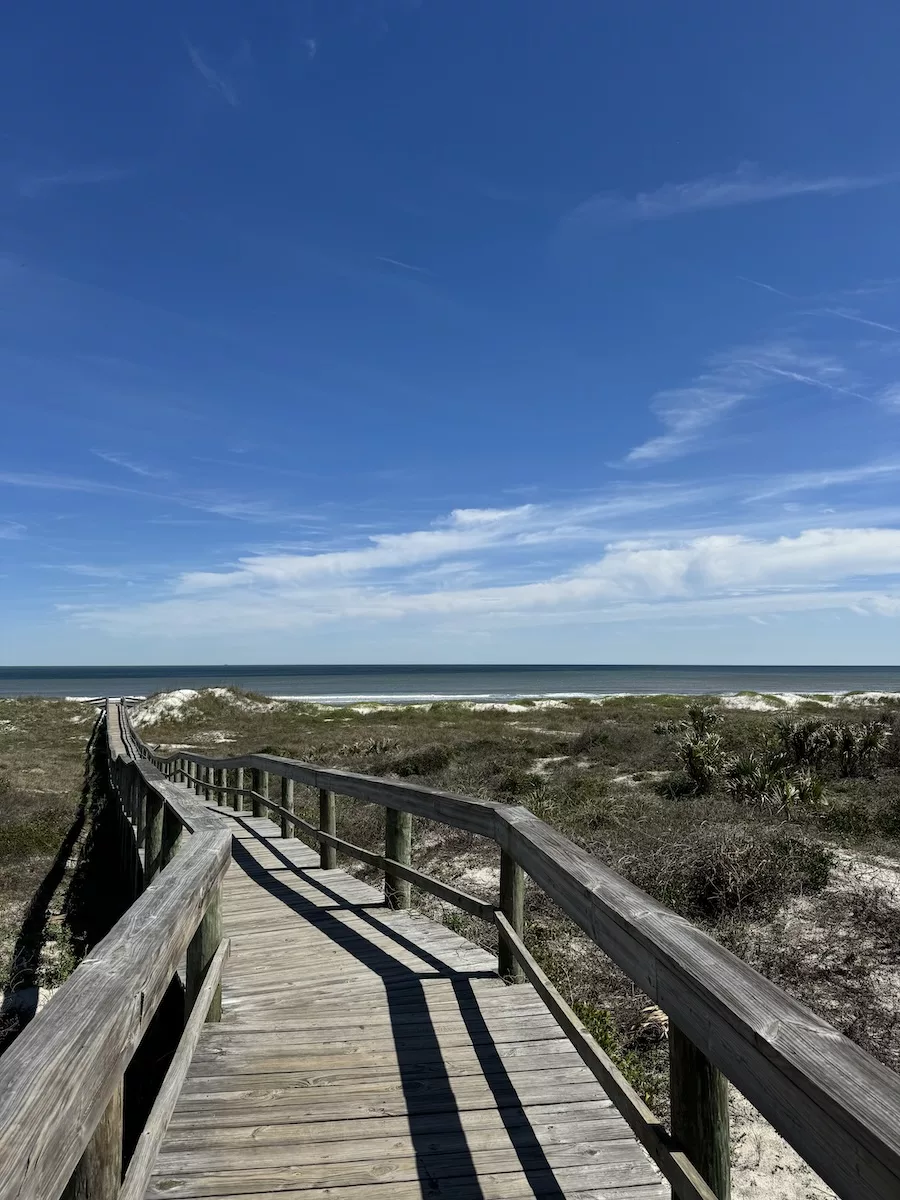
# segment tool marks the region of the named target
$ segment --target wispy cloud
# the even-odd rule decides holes
[[[788,299],[794,300],[796,297],[770,284],[744,276],[737,276],[738,280],[752,285],[755,287]]]
[[[26,526],[18,522],[12,521],[0,521],[0,539],[9,540],[17,540],[23,537],[26,531]]]
[[[856,311],[845,309],[825,308],[812,315],[820,314],[830,316],[891,333],[900,334],[900,328],[862,317]]]
[[[175,491],[168,489],[162,491],[118,485],[97,480],[47,473],[0,472],[0,485],[44,491],[78,492],[90,494],[112,494],[135,497],[157,503],[185,508],[243,522],[274,525],[299,524],[317,525],[321,520],[321,514],[311,514],[278,507],[263,499],[245,499],[227,492],[195,490]]]
[[[627,621],[679,614],[684,616],[772,614],[813,609],[847,609],[888,616],[900,611],[900,529],[863,527],[804,529],[789,535],[765,538],[734,534],[632,538],[607,542],[599,556],[560,572],[533,570],[529,579],[504,580],[496,562],[483,554],[496,544],[468,542],[477,552],[460,560],[461,538],[442,534],[505,526],[508,539],[530,523],[546,521],[549,513],[538,508],[502,512],[472,521],[451,514],[442,527],[376,538],[370,550],[348,552],[338,561],[334,555],[303,555],[245,562],[237,579],[234,572],[184,576],[175,593],[131,608],[75,610],[75,620],[113,632],[176,633],[214,627],[219,631],[309,628],[339,620],[387,621],[476,615],[480,621],[543,620]],[[441,571],[422,572],[421,563],[445,564]]]
[[[894,383],[882,389],[878,397],[880,403],[891,412],[900,412],[900,383]]]
[[[815,353],[787,342],[772,341],[753,346],[739,347],[713,358],[707,369],[685,386],[660,391],[651,399],[651,408],[663,424],[664,432],[633,448],[625,457],[626,463],[652,463],[671,459],[697,449],[704,433],[735,407],[771,386],[774,377],[864,399],[852,387],[853,377],[834,357]]]
[[[878,329],[893,333],[900,334],[900,328],[862,316],[857,310],[840,307],[825,307],[809,311],[806,315],[813,316],[826,316],[844,320],[872,328]],[[739,280],[786,299],[802,303],[809,303],[809,300],[786,292],[770,284],[745,276],[737,276]],[[880,289],[873,287],[857,289],[844,294],[870,294]]]
[[[168,478],[170,473],[166,471],[145,466],[140,464],[123,454],[93,450],[94,456],[110,464],[146,478],[161,479]]]
[[[377,255],[376,258],[380,262],[409,271],[421,274],[429,274],[433,273],[424,268],[387,256]]]
[[[66,491],[92,493],[127,490],[89,480],[64,475],[2,471],[0,475],[0,485],[54,491]]]
[[[667,183],[655,190],[639,193],[633,197],[612,193],[597,194],[579,205],[563,219],[566,227],[590,229],[639,222],[663,220],[698,212],[744,206],[809,195],[836,195],[883,186],[898,180],[898,173],[867,176],[834,175],[817,178],[805,178],[785,173],[766,176],[756,164],[743,163],[731,174],[711,175],[682,183]]]
[[[239,100],[237,94],[230,82],[210,65],[195,46],[190,42],[186,40],[186,48],[194,68],[211,90],[217,93],[232,107],[239,107]]]
[[[870,398],[854,389],[855,376],[839,361],[832,355],[817,353],[791,343],[775,341],[759,347],[749,347],[745,357],[737,360],[744,367],[767,374],[862,400]]]
[[[746,502],[756,502],[804,491],[821,491],[890,478],[900,475],[900,459],[865,463],[845,468],[801,472],[768,481],[763,488],[745,497]],[[900,400],[900,389],[898,389],[898,400]]]
[[[135,173],[133,168],[109,166],[74,168],[63,171],[23,176],[18,182],[18,191],[21,196],[31,198],[45,192],[60,188],[117,182],[130,177]]]
[[[316,56],[318,48],[318,43],[316,38],[312,37],[307,37],[302,40],[302,43],[306,51],[308,59],[311,60]]]
[[[400,534],[385,533],[373,536],[360,548],[305,555],[260,555],[242,559],[236,569],[226,572],[196,572],[185,575],[180,582],[179,589],[189,591],[249,584],[259,581],[294,582],[310,579],[348,575],[415,565],[486,547],[527,528],[531,506],[525,505],[514,509],[456,510],[436,528]]]

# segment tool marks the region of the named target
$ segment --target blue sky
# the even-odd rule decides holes
[[[7,664],[223,662],[900,662],[900,73],[900,7],[890,0],[759,0],[752,5],[656,0],[187,0],[146,5],[38,0],[6,14],[0,58],[0,392],[4,429],[0,462],[0,655]]]

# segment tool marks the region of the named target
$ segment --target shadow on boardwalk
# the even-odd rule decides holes
[[[237,814],[226,814],[266,847],[291,873],[335,904],[324,908],[310,902],[263,869],[241,842],[234,841],[233,860],[261,887],[305,919],[382,980],[422,1195],[441,1196],[451,1178],[453,1195],[479,1197],[483,1194],[420,975],[340,920],[336,913],[350,911],[418,959],[429,978],[448,979],[483,1075],[524,1174],[535,1194],[554,1200],[564,1196],[493,1041],[472,986],[472,979],[496,977],[494,972],[455,971],[377,916],[384,905],[352,904],[328,887],[320,870],[302,868],[282,854],[276,843],[252,828]]]

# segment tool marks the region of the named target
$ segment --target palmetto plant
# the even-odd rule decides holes
[[[832,725],[827,727],[830,744],[836,755],[839,770],[842,777],[873,774],[879,756],[890,736],[890,728],[885,722],[874,720],[852,724]]]
[[[819,766],[828,755],[831,748],[831,727],[822,720],[814,717],[800,720],[785,719],[777,722],[775,728],[776,736],[785,755],[787,755],[795,766],[813,769]]]
[[[705,794],[711,790],[718,778],[726,758],[720,735],[714,730],[720,719],[713,709],[703,706],[691,706],[688,710],[688,719],[684,721],[668,722],[656,726],[656,732],[674,737],[676,752],[695,792]]]
[[[784,753],[768,754],[750,750],[747,754],[736,756],[729,760],[725,769],[724,782],[726,790],[735,801],[743,804],[761,807],[769,811],[790,816],[799,812],[820,809],[825,805],[822,780],[808,769],[795,767]]]

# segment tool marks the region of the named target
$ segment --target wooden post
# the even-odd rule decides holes
[[[676,1026],[669,1024],[671,1131],[691,1162],[707,1182],[720,1200],[730,1200],[730,1142],[727,1080],[696,1046]]]
[[[500,908],[519,937],[524,938],[524,872],[517,862],[502,850],[500,868]],[[501,938],[499,942],[498,959],[498,971],[501,977],[509,983],[521,983],[524,979],[524,972],[506,942]]]
[[[215,792],[215,801],[218,806],[222,806],[225,801],[225,796],[221,789],[225,782],[224,777],[225,773],[223,769],[214,769],[213,774],[214,782],[217,786]]]
[[[281,806],[289,812],[294,813],[294,780],[281,777]],[[293,837],[295,828],[285,815],[281,813],[281,838]]]
[[[319,789],[319,830],[332,836],[336,835],[336,811],[334,794],[326,789]],[[319,847],[321,868],[326,870],[335,869],[336,865],[336,848],[321,842]]]
[[[62,1195],[61,1200],[117,1200],[122,1182],[123,1140],[123,1106],[124,1088],[121,1080],[109,1102]]]
[[[385,811],[385,857],[406,866],[410,865],[411,849],[412,818],[411,814],[387,807]],[[410,907],[411,883],[386,872],[385,877],[385,898],[389,907],[395,909],[406,909]]]
[[[132,766],[129,776],[129,781],[128,785],[131,798],[132,810],[135,816],[137,848],[144,848],[146,833],[146,803],[137,766]]]
[[[181,822],[174,812],[166,806],[164,810],[162,828],[161,866],[165,867],[175,855],[182,829]]]
[[[145,885],[149,885],[153,878],[162,867],[162,853],[164,814],[164,801],[151,789],[146,792],[146,832],[144,870]]]
[[[235,787],[241,791],[244,787],[244,768],[238,767],[235,773]],[[237,795],[235,797],[235,810],[239,812],[244,810],[245,806],[244,797]]]
[[[185,1021],[189,1018],[210,963],[217,950],[222,939],[221,896],[221,886],[217,886],[211,894],[205,913],[187,949],[185,987]],[[221,985],[216,990],[206,1019],[211,1022],[221,1021]]]
[[[251,790],[259,795],[268,799],[268,773],[253,767],[251,777]],[[252,801],[252,813],[254,817],[261,817],[267,815],[267,809],[261,802],[254,798]]]

